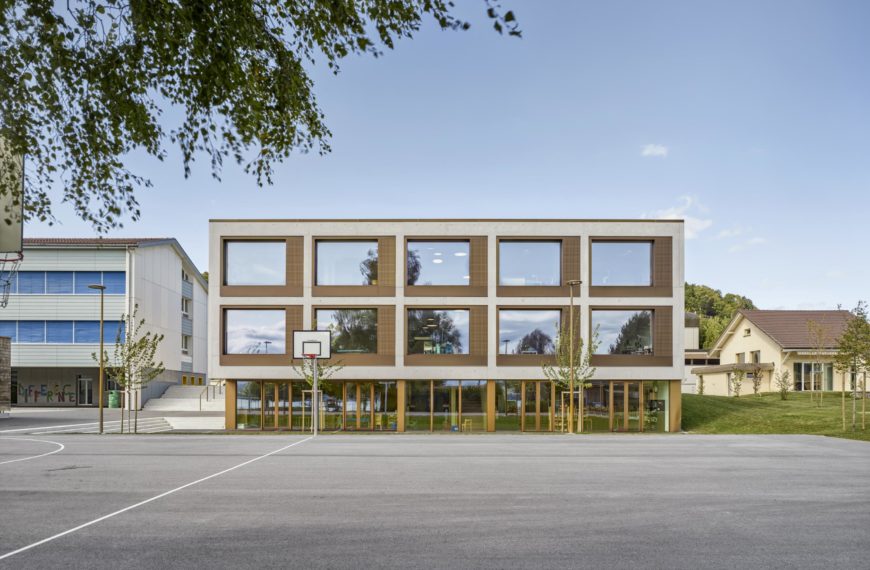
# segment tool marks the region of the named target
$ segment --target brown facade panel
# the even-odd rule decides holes
[[[227,380],[225,386],[225,430],[232,430],[236,428],[237,386],[235,380]]]
[[[487,257],[487,236],[472,236],[464,237],[448,236],[408,236],[405,240],[404,248],[402,254],[404,258],[403,281],[405,285],[405,296],[410,297],[487,297]],[[470,253],[469,268],[469,285],[407,285],[407,262],[408,242],[415,240],[448,241],[468,241]]]
[[[681,431],[682,406],[681,389],[681,381],[669,381],[669,412],[670,416],[669,421],[669,431],[675,433]]]
[[[487,306],[446,306],[440,305],[438,306],[406,306],[406,312],[402,315],[404,335],[406,340],[404,362],[406,366],[487,366],[487,344],[488,340],[487,321]],[[417,309],[469,309],[469,354],[409,354],[407,341],[408,337],[407,316],[407,311]]]
[[[299,236],[286,237],[282,236],[266,236],[250,237],[244,236],[236,237],[221,238],[221,257],[219,281],[221,285],[220,296],[229,297],[301,297],[303,293],[303,259],[304,255],[303,238]],[[226,243],[233,241],[286,241],[286,266],[285,285],[252,286],[244,285],[226,285]]]
[[[395,296],[396,289],[395,256],[395,236],[347,237],[348,236],[330,237],[315,237],[312,241],[312,297],[348,297],[359,296],[390,297]],[[320,285],[316,284],[317,266],[317,242],[322,241],[365,241],[368,240],[376,240],[378,244],[378,279],[376,285]]]
[[[590,286],[590,297],[671,297],[673,293],[673,261],[672,238],[668,236],[661,236],[652,238],[624,237],[590,237],[589,244],[590,273],[594,262],[592,255],[592,244],[596,241],[619,241],[652,242],[652,286]]]
[[[652,324],[653,350],[653,355],[600,354],[591,356],[591,365],[598,367],[643,367],[647,366],[656,367],[666,367],[673,366],[674,361],[673,352],[673,308],[669,306],[590,306],[590,328],[588,332],[591,339],[592,329],[591,312],[597,310],[653,310]]]
[[[220,332],[221,336],[220,347],[221,352],[219,360],[222,366],[276,366],[294,364],[299,364],[300,361],[291,359],[292,353],[292,341],[293,331],[302,329],[302,306],[295,305],[291,306],[279,306],[221,305],[220,310]],[[225,354],[226,310],[229,309],[284,309],[286,314],[285,329],[285,345],[283,354]]]
[[[568,237],[562,238],[562,269],[561,282],[562,286],[566,286],[569,281],[581,279],[581,271],[580,267],[581,259],[581,241],[579,236]]]
[[[316,328],[316,310],[341,309],[375,309],[377,313],[377,354],[335,354],[329,359],[323,361],[328,364],[339,364],[343,366],[392,366],[396,365],[395,356],[395,305],[387,305],[369,306],[363,305],[325,305],[312,307],[312,323]]]

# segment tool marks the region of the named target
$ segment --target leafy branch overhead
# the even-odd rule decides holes
[[[25,207],[28,218],[54,222],[52,190],[57,187],[79,216],[100,232],[122,225],[123,217],[140,218],[136,190],[152,185],[147,177],[128,168],[124,161],[131,153],[144,153],[164,160],[168,142],[179,146],[187,176],[197,155],[208,156],[213,176],[219,178],[225,159],[237,162],[262,185],[271,183],[275,166],[295,151],[328,153],[330,132],[316,98],[309,69],[321,63],[337,74],[340,60],[352,54],[378,56],[404,38],[411,38],[429,17],[443,30],[467,30],[470,23],[455,16],[452,0],[306,0],[290,2],[278,0],[153,1],[83,0],[76,2],[35,2],[31,0],[2,0],[0,10],[0,137],[13,156],[25,156]],[[484,0],[487,15],[498,33],[521,36],[514,13],[502,9],[498,0]],[[9,175],[10,160],[0,161],[0,191],[20,198],[21,188]]]

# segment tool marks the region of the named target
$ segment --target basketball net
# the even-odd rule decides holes
[[[0,258],[0,308],[5,308],[8,303],[12,282],[16,275],[24,255],[20,253],[11,253],[9,254],[3,254]]]

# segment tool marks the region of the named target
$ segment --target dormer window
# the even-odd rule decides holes
[[[745,337],[749,337],[751,334],[751,329],[749,328],[745,328],[743,332],[743,336]]]

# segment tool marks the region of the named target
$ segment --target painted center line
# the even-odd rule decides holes
[[[0,462],[0,465],[30,460],[55,454],[61,451],[66,447],[62,444],[54,441],[22,438],[0,437],[3,440],[36,442],[53,444],[60,447],[49,452],[33,456]]]
[[[0,560],[6,559],[57,539],[71,534],[93,525],[165,497],[187,488],[220,476],[250,464],[311,440],[313,435],[306,438],[223,470],[175,488],[150,498],[108,514],[28,545],[0,556]]]

